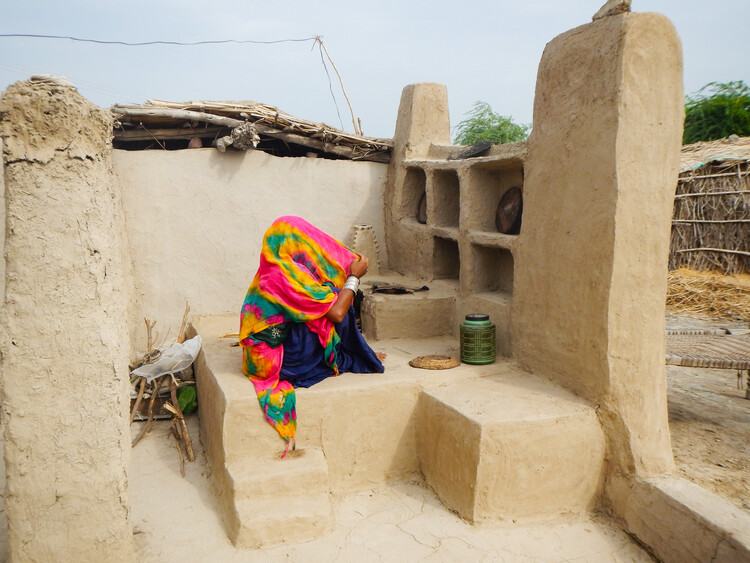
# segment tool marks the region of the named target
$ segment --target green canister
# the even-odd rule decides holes
[[[488,364],[494,362],[496,358],[495,326],[490,320],[488,314],[467,314],[460,327],[460,357],[462,362],[469,364]]]

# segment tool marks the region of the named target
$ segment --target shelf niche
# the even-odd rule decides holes
[[[486,232],[497,232],[496,221],[497,208],[501,198],[512,187],[519,187],[523,194],[523,167],[519,166],[502,168],[487,166],[476,166],[472,168],[472,195],[475,200],[473,207],[476,216],[472,218],[470,228]]]
[[[472,251],[474,264],[474,285],[473,290],[478,293],[493,292],[512,294],[513,290],[514,262],[512,253],[509,249],[477,245],[472,245]]]
[[[417,220],[418,212],[418,208],[421,198],[425,195],[426,185],[426,176],[424,170],[418,167],[409,167],[406,171],[402,193],[401,208],[401,216],[410,219]]]
[[[436,279],[459,279],[460,265],[460,256],[458,244],[456,241],[447,238],[439,237],[433,237],[434,250],[433,259],[433,277]]]
[[[437,226],[444,227],[453,227],[457,228],[459,225],[460,197],[459,178],[456,170],[434,170],[433,175],[432,194],[434,215],[432,223]]]

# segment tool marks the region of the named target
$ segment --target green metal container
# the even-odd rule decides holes
[[[488,364],[494,362],[496,358],[496,342],[495,337],[496,331],[495,326],[490,320],[488,314],[467,314],[460,327],[460,357],[462,362],[469,364]]]

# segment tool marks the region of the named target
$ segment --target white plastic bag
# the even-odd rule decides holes
[[[172,374],[183,370],[190,366],[195,360],[202,346],[202,340],[199,334],[183,343],[175,343],[162,353],[158,360],[151,364],[144,365],[132,371],[131,374],[136,376],[143,377],[150,383],[155,378],[167,374]]]

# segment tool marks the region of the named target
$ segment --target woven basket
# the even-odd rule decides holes
[[[424,356],[419,356],[409,361],[409,365],[416,368],[434,370],[438,370],[454,368],[460,365],[460,362],[458,358],[452,356],[440,355],[422,355]]]

